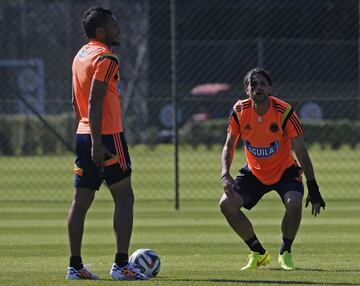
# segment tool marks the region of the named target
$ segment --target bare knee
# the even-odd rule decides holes
[[[301,212],[302,208],[302,202],[301,198],[294,197],[290,197],[285,199],[285,205],[286,211],[296,213]]]
[[[94,199],[95,195],[95,191],[84,189],[85,190],[80,189],[76,189],[74,194],[72,204],[72,208],[80,211],[84,211],[86,212],[90,207]]]
[[[115,205],[121,205],[125,204],[129,206],[133,206],[134,202],[134,195],[131,183],[131,181],[130,177],[128,177],[123,180],[116,183],[110,186],[109,186]]]
[[[234,197],[230,198],[224,194],[223,195],[219,201],[219,205],[221,212],[225,215],[233,212],[240,211],[238,210],[243,206],[242,199],[239,195],[235,194],[234,193]]]

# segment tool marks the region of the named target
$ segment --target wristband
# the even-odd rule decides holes
[[[324,208],[326,204],[325,203],[320,193],[319,188],[315,179],[311,179],[313,180],[308,180],[307,183],[308,192],[310,197],[310,201],[312,204],[319,203],[321,207],[323,207]]]

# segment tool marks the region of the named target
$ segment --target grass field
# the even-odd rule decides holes
[[[145,246],[157,251],[161,257],[162,267],[158,277],[146,283],[146,285],[240,285],[332,285],[360,285],[360,258],[358,254],[360,247],[360,227],[358,202],[331,202],[326,210],[317,218],[310,217],[308,208],[304,212],[302,224],[293,248],[293,252],[298,270],[291,272],[281,271],[276,261],[280,240],[279,227],[283,211],[280,203],[270,199],[264,199],[253,211],[248,213],[254,224],[259,238],[272,255],[272,262],[268,268],[247,272],[240,272],[240,268],[245,262],[248,251],[246,247],[229,228],[218,210],[216,201],[207,201],[186,202],[180,211],[174,211],[171,202],[149,202],[141,201],[136,204],[135,221],[131,247],[131,251]],[[66,281],[64,277],[68,261],[68,254],[66,228],[67,203],[0,203],[0,285],[114,285],[108,274],[110,266],[113,260],[114,242],[111,223],[112,211],[112,204],[107,202],[95,202],[88,216],[84,239],[83,254],[85,262],[92,264],[92,270],[101,276],[102,281]]]
[[[0,201],[67,201],[71,199],[72,188],[73,154],[64,154],[66,155],[27,157],[0,157]],[[359,169],[360,161],[360,145],[356,150],[345,147],[338,150],[314,148],[310,149],[310,153],[314,166],[318,183],[323,194],[326,199],[347,200],[360,200],[360,193],[359,189],[360,183]],[[169,145],[163,145],[153,149],[142,146],[134,147],[130,150],[134,172],[132,177],[137,199],[149,199],[174,200],[174,162],[173,147]],[[217,146],[210,150],[203,147],[195,149],[188,147],[182,147],[179,152],[180,186],[180,198],[185,200],[192,199],[204,199],[217,200],[222,192],[219,176],[220,172],[220,160],[221,146]],[[234,176],[245,162],[242,148],[235,155],[232,170]],[[98,195],[99,200],[109,200],[109,192],[101,191]]]
[[[130,251],[144,247],[153,248],[161,255],[162,267],[159,277],[145,283],[150,285],[360,285],[360,197],[358,172],[360,159],[360,151],[343,148],[338,151],[315,148],[310,150],[322,192],[327,200],[327,209],[317,218],[310,217],[309,209],[304,210],[302,225],[293,248],[297,270],[293,272],[282,272],[277,263],[277,254],[281,239],[280,229],[283,207],[276,195],[268,194],[253,211],[248,212],[259,238],[272,255],[272,262],[268,268],[256,271],[239,272],[248,254],[248,249],[230,229],[218,209],[217,201],[221,193],[219,174],[219,158],[220,146],[211,150],[184,148],[180,149],[180,211],[174,211],[173,192],[173,156],[171,147],[166,146],[150,149],[139,146],[131,150],[134,170],[133,180],[136,197],[134,229]],[[64,277],[68,261],[66,218],[71,199],[72,185],[71,181],[73,159],[71,154],[62,156],[24,157],[0,157],[0,285],[114,285],[108,274],[114,255],[114,239],[112,231],[112,206],[109,193],[104,189],[99,192],[87,218],[83,250],[84,262],[92,264],[92,270],[104,279],[100,281],[66,281]],[[234,171],[242,165],[236,161]]]

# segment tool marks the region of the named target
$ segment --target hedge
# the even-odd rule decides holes
[[[0,116],[0,154],[5,155],[31,155],[50,154],[63,153],[68,150],[66,146],[62,144],[60,140],[47,128],[44,125],[36,116],[16,115],[7,115],[5,116]],[[65,140],[73,146],[75,130],[75,120],[71,113],[65,113],[58,115],[47,115],[43,117],[61,136]]]
[[[305,131],[304,136],[306,145],[309,146],[317,144],[324,148],[329,147],[336,149],[340,148],[343,145],[348,145],[353,148],[360,142],[360,121],[338,120],[324,120],[322,121],[303,121],[302,124]],[[179,132],[181,137],[180,142],[196,147],[199,145],[204,145],[211,147],[215,144],[222,144],[225,142],[228,120],[208,120],[210,121],[196,122],[188,121]]]
[[[62,144],[59,139],[34,116],[16,115],[0,116],[0,155],[26,155],[59,154],[68,151],[67,147]],[[315,121],[303,122],[303,126],[305,130],[305,141],[307,145],[317,144],[323,147],[330,147],[336,149],[344,145],[348,145],[354,148],[360,141],[360,122],[356,121],[342,120],[333,121],[327,120],[322,121]],[[191,146],[195,148],[201,145],[205,145],[210,148],[215,145],[223,144],[225,140],[228,121],[227,119],[219,120],[197,121],[188,121],[180,128],[179,132],[181,144]],[[133,128],[136,122],[130,118],[127,118],[126,131],[126,135],[129,145],[144,144],[150,147],[154,147],[158,144],[172,142],[168,139],[171,132],[167,132],[167,138],[163,136],[164,132],[160,130],[155,126],[149,126],[141,130]],[[75,120],[71,113],[56,115],[48,115],[43,118],[68,142],[74,146]]]

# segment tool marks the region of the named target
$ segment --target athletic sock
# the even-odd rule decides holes
[[[79,270],[83,268],[83,265],[81,256],[72,256],[71,255],[70,260],[69,266],[75,268],[77,270]]]
[[[280,254],[282,254],[286,251],[290,253],[291,251],[291,247],[294,240],[295,239],[290,239],[283,237],[282,242],[282,244],[280,250]]]
[[[261,255],[265,254],[266,251],[265,250],[257,238],[255,234],[252,238],[246,241],[245,242],[252,251],[260,253]]]
[[[123,267],[127,265],[128,263],[128,254],[126,253],[116,253],[115,259],[115,263],[120,267]]]

